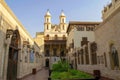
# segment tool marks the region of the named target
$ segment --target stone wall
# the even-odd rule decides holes
[[[11,37],[6,39],[6,33],[7,29],[17,30],[15,29],[17,29],[20,35],[20,43],[18,47],[19,48],[21,49],[18,52],[18,57],[17,72],[17,78],[21,78],[27,75],[28,74],[32,73],[32,69],[35,68],[38,70],[42,67],[42,63],[41,62],[39,63],[34,62],[32,63],[29,62],[30,53],[27,53],[28,58],[28,62],[25,62],[25,55],[23,51],[24,49],[24,41],[26,41],[30,44],[28,45],[27,43],[27,46],[33,46],[34,44],[34,42],[32,38],[21,23],[19,21],[11,10],[7,5],[5,1],[4,0],[0,1],[0,80],[6,80],[7,74],[8,59],[9,51],[9,46],[11,41]],[[35,49],[35,51],[39,51],[41,50]],[[25,51],[28,51],[28,47]],[[39,61],[41,60],[43,58],[40,58]]]
[[[99,66],[101,69],[102,75],[108,77],[112,78],[116,80],[119,80],[120,78],[120,67],[119,65],[119,68],[115,68],[114,64],[113,66],[113,61],[111,57],[110,56],[111,52],[110,54],[110,45],[113,44],[114,44],[115,47],[118,52],[119,64],[120,65],[120,37],[119,38],[120,32],[120,21],[119,23],[120,19],[120,10],[116,10],[118,11],[114,11],[114,15],[112,15],[109,17],[107,18],[109,19],[104,20],[102,24],[100,25],[98,29],[96,29],[95,33],[95,37],[97,45],[98,45],[97,56],[101,56],[105,54],[103,53],[106,53],[106,60],[107,66],[105,66],[105,56],[104,58],[104,62],[100,64],[103,64]]]

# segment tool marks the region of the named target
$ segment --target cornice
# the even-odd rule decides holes
[[[31,36],[23,26],[20,22],[12,11],[4,0],[0,0],[0,2],[8,12],[13,18],[20,26],[18,27],[21,27],[25,32],[31,39],[33,42],[33,40]]]
[[[118,9],[111,14],[104,20],[103,21],[99,26],[99,27],[96,28],[96,30],[103,26],[105,23],[111,19],[113,18],[111,17],[113,17],[118,13],[120,12],[120,6]]]

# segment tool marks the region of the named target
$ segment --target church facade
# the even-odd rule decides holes
[[[67,36],[66,29],[67,31],[66,17],[64,13],[63,12],[62,10],[60,17],[59,15],[59,17],[60,23],[58,24],[52,24],[51,19],[51,15],[49,11],[47,11],[47,12],[44,17],[45,17],[44,28],[44,51],[46,59],[46,67],[48,63],[47,62],[47,61],[51,62],[48,64],[53,63],[57,61],[62,57],[65,57],[66,53],[66,42]]]

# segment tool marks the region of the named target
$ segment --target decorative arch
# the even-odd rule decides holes
[[[114,69],[119,69],[119,59],[118,52],[114,44],[115,43],[111,43],[109,46],[110,54],[110,58],[111,68]]]
[[[8,62],[7,73],[7,80],[16,80],[17,78],[17,73],[18,59],[18,54],[20,49],[21,41],[19,32],[17,29],[12,31],[13,33],[11,38],[11,42],[9,46],[8,58]]]

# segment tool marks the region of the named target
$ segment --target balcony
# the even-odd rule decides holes
[[[44,40],[45,44],[66,44],[66,37],[44,37]]]
[[[44,37],[44,40],[66,40],[66,37]]]

